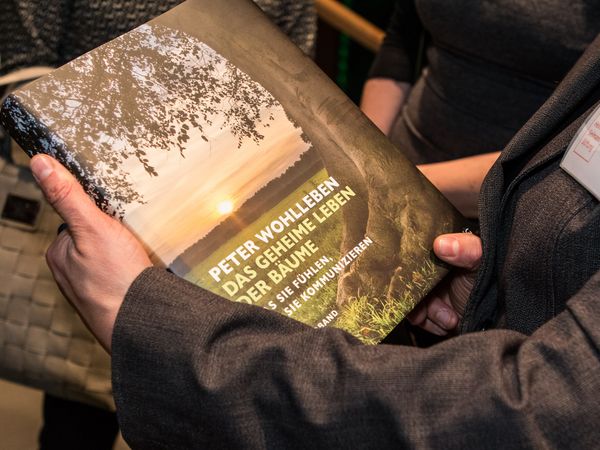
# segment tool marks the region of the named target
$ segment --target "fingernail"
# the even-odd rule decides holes
[[[446,309],[442,309],[437,311],[435,315],[435,319],[436,323],[446,329],[450,329],[454,327],[455,323],[455,318],[454,314],[450,311]]]
[[[443,238],[438,240],[438,256],[449,257],[453,257],[457,256],[459,248],[459,244],[457,240],[449,238]]]
[[[51,162],[47,156],[39,156],[32,158],[30,166],[33,174],[37,181],[40,182],[46,179],[54,170]]]

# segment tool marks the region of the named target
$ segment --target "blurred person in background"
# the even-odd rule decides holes
[[[416,164],[427,164],[420,167],[424,174],[468,217],[477,217],[477,198],[483,178],[503,148],[526,121],[546,100],[600,30],[600,3],[590,0],[561,1],[549,0],[541,4],[524,0],[398,0],[382,46],[373,64],[363,91],[360,109]]]

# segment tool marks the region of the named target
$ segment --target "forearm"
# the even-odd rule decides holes
[[[264,448],[419,447],[468,448],[487,443],[508,448],[530,446],[548,439],[579,447],[589,445],[598,433],[594,424],[599,406],[595,397],[600,388],[597,353],[600,338],[593,325],[600,319],[598,311],[578,298],[572,308],[528,338],[515,332],[499,331],[462,336],[427,350],[395,346],[365,346],[345,333],[332,329],[316,330],[269,311],[224,301],[182,281],[173,282],[170,276],[152,268],[135,281],[119,315],[113,339],[113,383],[123,434],[132,446],[166,448]],[[587,293],[588,298],[600,287],[598,275]]]
[[[361,109],[382,132],[388,135],[391,130],[393,123],[410,92],[411,85],[408,83],[385,78],[372,78],[367,81],[364,86],[360,105]]]
[[[499,156],[500,152],[494,152],[485,154],[467,157],[443,162],[419,165],[419,169],[437,189],[441,191],[456,208],[465,216],[471,218],[478,218],[478,198],[482,183],[489,170]]]

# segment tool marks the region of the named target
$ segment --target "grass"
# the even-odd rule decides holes
[[[419,269],[412,272],[412,281],[405,283],[405,289],[398,298],[391,298],[387,296],[372,297],[362,296],[351,300],[341,309],[340,314],[336,320],[334,326],[345,330],[367,344],[377,344],[413,309],[416,304],[431,288],[431,280],[435,277],[437,270],[432,261],[427,260]]]

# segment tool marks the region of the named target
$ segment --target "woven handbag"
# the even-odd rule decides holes
[[[45,251],[54,238],[61,220],[44,198],[27,167],[9,161],[5,145],[4,157],[0,159],[0,377],[21,384],[40,389],[59,397],[82,402],[114,411],[110,378],[110,358],[93,336],[86,328],[73,308],[59,291],[45,261]]]

